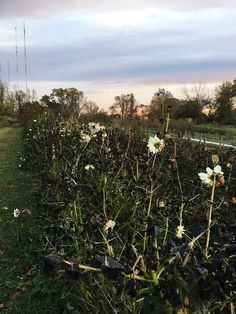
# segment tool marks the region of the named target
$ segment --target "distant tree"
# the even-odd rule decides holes
[[[20,90],[16,90],[14,93],[14,96],[13,96],[15,99],[16,110],[20,108],[20,106],[24,104],[26,102],[30,101],[30,94]]]
[[[204,109],[209,108],[212,104],[212,102],[208,92],[205,88],[205,86],[201,84],[197,84],[199,85],[194,85],[194,86],[190,91],[186,89],[185,88],[184,94],[185,92],[185,98],[181,103],[181,105],[176,112],[174,116],[176,119],[181,118],[190,118],[194,121],[202,121],[205,119],[205,115],[203,112]]]
[[[184,100],[181,106],[179,107],[174,116],[176,119],[183,118],[181,119],[188,118],[189,118],[193,120],[194,121],[200,120],[200,118],[202,115],[201,107],[200,109],[199,106],[198,102],[194,99],[190,99],[188,100]]]
[[[148,115],[149,119],[155,119],[157,118],[162,121],[160,122],[164,121],[166,114],[167,111],[171,111],[172,115],[173,115],[180,105],[180,101],[172,95],[172,93],[167,90],[159,88],[152,98],[151,102],[149,106],[149,113]]]
[[[20,90],[11,91],[9,90],[7,85],[0,81],[0,114],[4,115],[8,115],[10,116],[15,115],[15,113],[22,104],[30,99],[30,95]]]
[[[18,113],[18,117],[19,121],[23,124],[27,124],[27,123],[36,119],[46,111],[46,107],[42,106],[39,102],[35,101],[32,102],[28,101],[30,102],[26,102],[19,107]]]
[[[122,119],[125,117],[132,116],[136,113],[137,109],[137,106],[135,98],[133,93],[129,94],[122,94],[119,96],[117,96],[113,99],[115,99],[115,103],[110,107],[110,111],[114,114],[120,114]]]
[[[51,110],[58,113],[67,114],[74,112],[80,113],[81,109],[81,107],[84,95],[82,91],[80,91],[75,88],[68,88],[66,89],[60,88],[56,89],[53,89],[50,95],[45,95],[40,99],[41,103],[45,105]]]
[[[216,88],[215,102],[216,108],[216,120],[220,122],[227,123],[235,123],[236,97],[236,80],[235,78],[233,82],[227,81],[223,83]]]
[[[6,87],[4,83],[0,81],[0,106],[2,106],[3,105],[6,91]]]
[[[90,100],[85,99],[83,102],[82,107],[82,112],[88,115],[94,115],[98,114],[99,110],[99,106],[94,102]]]

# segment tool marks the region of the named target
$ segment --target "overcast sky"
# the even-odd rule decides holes
[[[18,81],[20,87],[24,88],[23,29],[23,19],[26,24],[26,34],[29,88],[35,88],[39,96],[45,93],[49,94],[52,88],[65,87],[75,87],[84,91],[89,98],[97,102],[100,106],[111,105],[115,96],[124,93],[133,92],[139,102],[148,103],[155,92],[159,87],[163,87],[173,92],[176,96],[180,96],[184,87],[196,83],[205,83],[210,89],[223,81],[235,79],[236,72],[236,1],[230,0],[200,0],[196,1],[186,0],[171,1],[143,0],[89,0],[85,1],[75,0],[42,0],[38,1],[22,0],[0,0],[0,45],[1,79],[7,81],[7,60],[10,64],[10,84],[12,88]],[[17,31],[19,71],[17,76],[16,69],[15,46],[15,26]]]

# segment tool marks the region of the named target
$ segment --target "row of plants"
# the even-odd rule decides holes
[[[24,166],[36,172],[41,182],[38,192],[38,220],[41,227],[41,239],[45,242],[44,260],[45,268],[55,276],[65,274],[71,276],[69,302],[66,307],[74,313],[234,313],[236,296],[236,272],[235,268],[236,256],[235,234],[236,228],[236,194],[235,183],[236,179],[235,150],[211,149],[201,144],[193,144],[186,140],[174,140],[167,134],[161,139],[156,135],[144,138],[138,133],[100,125],[96,123],[79,123],[76,117],[63,118],[46,113],[40,118],[34,121],[25,132],[25,147]]]

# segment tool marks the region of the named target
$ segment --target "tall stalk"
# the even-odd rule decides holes
[[[214,173],[214,176],[212,190],[211,196],[209,209],[208,212],[208,224],[207,235],[205,251],[205,256],[208,257],[209,249],[210,235],[211,229],[210,231],[212,220],[212,216],[213,208],[214,198],[216,182],[216,176]]]

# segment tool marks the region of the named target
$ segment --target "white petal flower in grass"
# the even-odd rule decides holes
[[[214,177],[216,177],[216,186],[218,186],[224,184],[224,179],[223,175],[224,173],[222,171],[221,166],[218,165],[212,169],[208,167],[206,169],[206,173],[198,173],[199,178],[201,179],[202,183],[209,187],[212,187],[214,183]]]
[[[88,170],[93,170],[96,168],[92,165],[86,165],[85,168],[85,170],[90,171]]]
[[[177,225],[176,232],[176,237],[180,239],[181,239],[185,231],[184,226],[180,225],[178,227]]]
[[[218,165],[213,169],[215,170],[213,170],[215,175],[221,175],[219,176],[223,175],[223,173],[220,165]]]
[[[113,230],[114,226],[115,228],[116,222],[112,220],[108,220],[104,227],[104,231],[108,231],[109,229]]]
[[[82,132],[81,131],[80,135],[83,142],[88,143],[90,142],[91,138],[90,136]]]
[[[19,218],[17,217],[21,214],[20,213],[19,209],[15,209],[13,212],[13,216],[16,218]]]
[[[92,135],[98,133],[100,131],[104,130],[105,128],[104,126],[100,126],[100,124],[98,123],[93,122],[89,122],[88,125],[90,131]]]
[[[150,137],[149,138],[147,146],[148,147],[150,152],[154,154],[157,153],[161,152],[165,146],[165,144],[164,140],[160,139],[155,135],[156,136]]]

